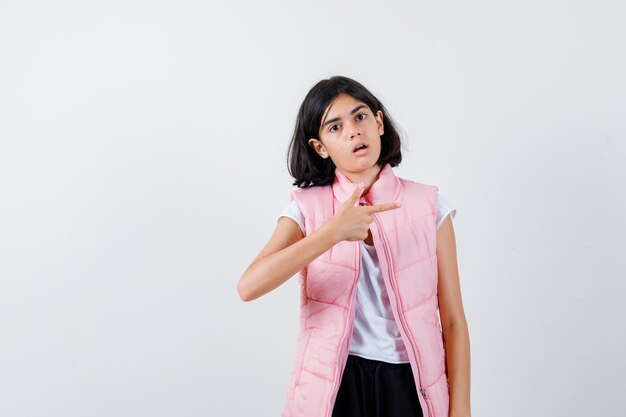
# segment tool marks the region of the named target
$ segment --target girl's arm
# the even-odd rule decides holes
[[[361,188],[356,186],[351,196],[342,203],[333,218],[305,237],[296,221],[287,217],[280,217],[276,228],[269,241],[245,272],[238,282],[237,289],[241,299],[245,301],[251,301],[263,295],[279,286],[307,265],[336,244],[344,240],[355,241],[367,238],[370,225],[373,221],[372,214],[383,211],[397,209],[400,204],[392,203],[386,203],[369,206],[355,206],[362,192]]]
[[[276,228],[267,244],[249,266],[239,280],[236,288],[242,301],[251,301],[275,289],[333,246],[340,241],[339,234],[328,222],[305,238],[299,226],[293,219],[286,217],[280,217]]]
[[[450,402],[449,417],[471,417],[470,402],[470,345],[468,328],[464,313],[460,288],[457,261],[455,236],[451,219],[448,215],[437,231],[437,243],[438,287],[439,307],[446,352],[446,364],[450,395]]]

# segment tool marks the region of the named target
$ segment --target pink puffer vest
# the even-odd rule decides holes
[[[400,201],[402,207],[373,214],[374,221],[370,226],[393,313],[408,353],[424,417],[448,417],[449,396],[444,342],[438,316],[436,238],[437,187],[423,184],[397,177],[390,165],[386,164],[368,193],[359,200],[359,205],[371,205]],[[358,241],[341,241],[300,271],[298,277],[301,295],[300,312],[300,332],[297,340],[296,357],[281,417],[331,417],[337,393],[346,363],[354,323],[356,283],[360,272],[360,245]],[[337,169],[333,184],[294,190],[291,195],[302,212],[307,236],[331,219],[335,212],[359,184],[353,183]]]

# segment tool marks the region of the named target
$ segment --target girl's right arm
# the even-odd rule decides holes
[[[276,228],[269,241],[243,274],[237,285],[237,290],[241,299],[245,301],[251,301],[275,289],[311,262],[340,241],[337,232],[332,228],[331,221],[325,224],[311,234],[304,237],[299,225],[294,220],[287,217],[280,217]]]
[[[244,301],[251,301],[275,289],[315,259],[324,253],[336,244],[344,240],[353,241],[365,239],[373,219],[372,214],[378,212],[398,208],[399,204],[389,203],[370,206],[355,206],[361,194],[362,190],[356,187],[353,193],[339,208],[333,218],[305,237],[299,226],[294,220],[287,217],[280,217],[276,228],[269,241],[246,270],[238,282],[237,288],[240,298]]]

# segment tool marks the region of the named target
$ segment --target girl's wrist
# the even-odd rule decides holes
[[[343,239],[338,231],[334,226],[332,219],[331,220],[324,224],[320,229],[321,230],[326,234],[332,243],[333,246],[342,241]]]

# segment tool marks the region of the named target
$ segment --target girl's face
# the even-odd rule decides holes
[[[380,109],[375,116],[368,106],[364,103],[347,94],[340,94],[326,110],[322,118],[319,136],[320,140],[316,139],[309,139],[309,143],[322,158],[330,157],[337,168],[344,172],[359,173],[369,170],[375,166],[381,151],[381,141],[380,137],[384,132],[383,115]],[[361,144],[366,146],[365,150],[354,151]]]

